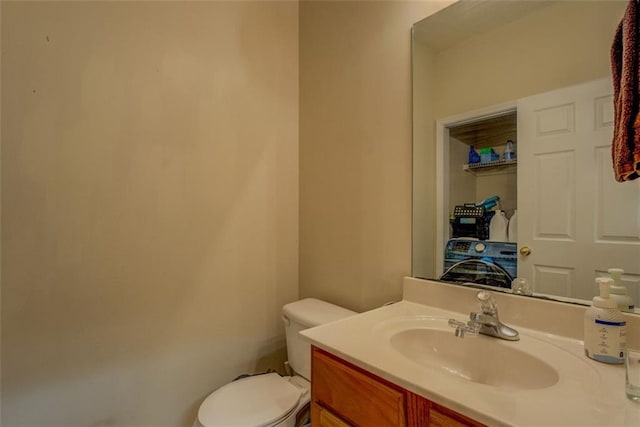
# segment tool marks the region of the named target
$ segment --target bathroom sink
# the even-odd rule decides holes
[[[511,342],[482,335],[459,338],[454,335],[454,330],[447,325],[448,318],[421,318],[399,319],[379,325],[376,329],[385,336],[392,349],[421,367],[436,370],[465,381],[499,388],[505,390],[534,390],[554,386],[560,379],[558,371],[539,357],[551,352],[558,353],[569,365],[579,360],[540,340],[524,337],[521,341]]]
[[[555,369],[540,359],[516,349],[517,343],[507,343],[494,338],[479,336],[455,337],[453,330],[420,328],[401,331],[391,336],[390,343],[392,347],[406,357],[419,364],[433,367],[468,381],[509,389],[538,389],[552,386],[558,382],[559,376]]]

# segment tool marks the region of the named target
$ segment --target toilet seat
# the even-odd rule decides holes
[[[267,427],[275,425],[287,417],[296,409],[303,391],[275,372],[267,374],[252,376],[226,384],[208,396],[202,404],[198,412],[198,420],[204,427],[223,426],[244,426]]]

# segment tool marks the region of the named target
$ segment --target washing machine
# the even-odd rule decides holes
[[[498,242],[464,238],[455,238],[448,241],[445,248],[444,265],[444,273],[439,280],[456,283],[471,283],[511,289],[511,283],[517,275],[517,244],[513,242]]]

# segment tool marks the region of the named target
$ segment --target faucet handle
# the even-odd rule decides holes
[[[448,325],[451,327],[455,328],[467,326],[466,325],[464,322],[458,321],[454,319],[449,319],[448,321]]]
[[[476,298],[480,305],[483,314],[495,315],[497,312],[497,306],[494,298],[492,293],[488,291],[481,291],[477,293]]]
[[[466,323],[458,321],[454,319],[449,319],[448,323],[450,327],[456,328],[454,336],[462,338],[466,335],[465,334],[474,336],[478,335],[479,331],[479,325],[470,321]]]

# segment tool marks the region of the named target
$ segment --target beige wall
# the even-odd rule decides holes
[[[214,388],[245,372],[282,367],[284,340],[279,308],[298,297],[298,6],[297,2],[189,2],[185,3],[143,2],[2,3],[2,426],[190,426],[201,399]]]
[[[537,10],[526,17],[467,40],[438,53],[436,75],[438,91],[433,100],[437,117],[444,117],[587,81],[610,75],[610,50],[616,27],[624,12],[627,1],[568,1]]]
[[[410,273],[411,263],[411,58],[410,27],[416,22],[449,2],[300,2],[300,296],[315,296],[358,310],[368,309],[401,296],[401,277]]]
[[[418,43],[416,65],[428,61],[431,66],[429,73],[413,72],[418,85],[432,84],[433,92],[415,92],[415,96],[431,106],[422,114],[414,117],[415,122],[435,123],[435,120],[562,87],[604,77],[610,73],[609,53],[615,29],[624,12],[626,1],[573,2],[569,1],[539,9],[525,18],[496,28],[438,52]],[[415,153],[429,153],[414,158],[414,187],[427,189],[414,199],[414,218],[435,218],[435,186],[430,185],[435,179],[435,130],[430,135],[424,131],[418,139]],[[427,230],[421,234],[414,234],[413,275],[417,277],[435,277],[434,263],[435,253],[435,234]]]

